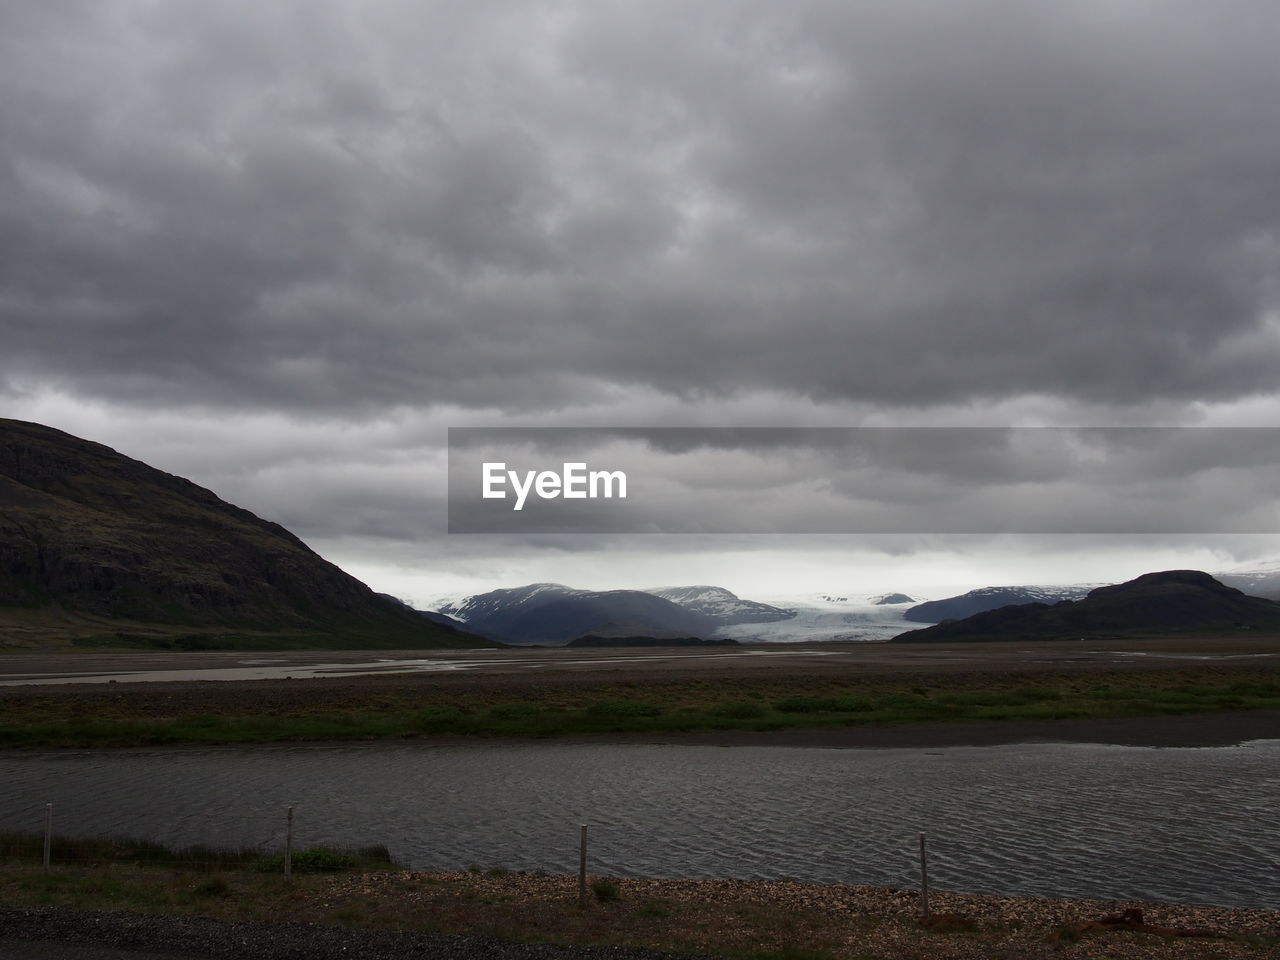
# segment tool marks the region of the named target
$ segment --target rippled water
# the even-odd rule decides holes
[[[285,805],[296,804],[298,843],[387,844],[398,859],[415,867],[459,868],[474,864],[576,872],[578,824],[591,824],[591,871],[616,875],[778,877],[891,886],[914,886],[917,830],[930,833],[930,880],[937,889],[1271,907],[1280,906],[1280,832],[1275,827],[1280,791],[1280,741],[1258,741],[1233,747],[1163,749],[1075,744],[1041,744],[913,750],[847,750],[768,747],[560,744],[434,746],[373,744],[0,755],[0,828],[39,830],[45,802],[54,802],[57,832],[140,836],[172,843],[282,843]]]

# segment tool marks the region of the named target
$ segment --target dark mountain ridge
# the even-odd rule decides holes
[[[1202,571],[1179,570],[1148,573],[1128,582],[1095,588],[1082,600],[1063,600],[1051,605],[1040,602],[1007,606],[898,635],[890,643],[1065,639],[1227,633],[1250,630],[1280,633],[1280,603],[1247,595],[1220,582]]]
[[[0,614],[34,610],[120,622],[195,628],[198,632],[221,628],[314,637],[320,646],[426,647],[475,645],[480,639],[430,621],[381,596],[318,555],[285,528],[224,501],[206,489],[95,443],[34,423],[0,419]]]

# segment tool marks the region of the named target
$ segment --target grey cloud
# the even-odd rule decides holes
[[[1280,9],[1261,2],[1211,10],[1186,0],[1150,4],[974,2],[737,4],[182,3],[153,6],[117,0],[81,7],[14,5],[0,14],[0,320],[6,341],[0,373],[133,402],[342,411],[357,417],[407,405],[547,412],[618,384],[688,399],[766,391],[890,407],[993,401],[1033,394],[1123,406],[1236,398],[1275,390],[1280,333],[1263,320],[1280,306],[1280,128],[1272,38],[1280,31]]]
[[[566,534],[446,535],[444,458],[439,446],[451,413],[411,411],[361,422],[314,413],[308,417],[86,404],[73,398],[25,398],[8,412],[60,426],[207,486],[224,498],[289,527],[325,556],[379,588],[414,596],[422,604],[465,580],[464,593],[548,578],[588,586],[643,586],[671,580],[716,582],[765,597],[792,591],[857,590],[891,575],[896,589],[919,590],[931,578],[965,589],[987,583],[1123,579],[1148,570],[1190,565],[1212,570],[1275,552],[1275,535],[1218,536],[1177,532],[1178,489],[1148,507],[1169,523],[1159,532],[1136,536],[945,534],[823,536]],[[1179,476],[1221,461],[1237,466],[1220,477],[1206,473],[1201,502],[1225,511],[1232,524],[1253,504],[1274,504],[1272,446],[1230,443],[1230,429],[1194,434],[1211,441],[1166,464],[1130,444],[1119,452],[1135,467],[1134,495],[1149,496],[1152,477]],[[731,507],[745,495],[762,494],[762,522],[814,518],[821,502],[770,500],[798,444],[749,447],[744,430],[717,450],[697,451],[670,479],[716,493]],[[962,445],[942,457],[949,472],[938,483],[907,486],[899,482],[874,487],[867,476],[843,495],[884,501],[882,516],[918,502],[933,512],[982,485],[981,457],[957,461]],[[810,462],[811,472],[837,481],[848,466],[835,457]],[[686,492],[673,484],[674,498],[657,503],[656,518],[670,520]],[[623,396],[619,407],[602,412],[606,423],[644,398]],[[1081,504],[1090,523],[1108,506],[1104,499]],[[1056,523],[1069,502],[1049,501],[1045,514]],[[648,447],[635,454],[638,467],[661,459]],[[713,409],[712,422],[741,415],[736,408]],[[998,501],[974,522],[1000,518]],[[1014,465],[1025,468],[1042,462],[1027,457]],[[688,443],[667,452],[695,452]],[[724,521],[723,508],[706,519]]]

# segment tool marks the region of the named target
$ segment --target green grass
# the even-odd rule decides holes
[[[601,903],[608,903],[615,902],[620,899],[620,890],[616,881],[607,877],[598,877],[591,881],[590,888],[596,900]]]
[[[116,865],[155,866],[198,869],[203,871],[250,870],[261,872],[283,872],[284,854],[254,846],[222,847],[203,844],[175,847],[151,841],[128,838],[96,837],[72,837],[55,835],[51,842],[51,861],[59,866],[71,864],[90,866]],[[349,870],[399,869],[386,846],[376,845],[349,850],[321,847],[301,849],[293,852],[291,868],[298,872],[330,872]],[[41,862],[43,858],[43,834],[0,831],[0,862]]]
[[[1186,670],[1163,673],[1113,674],[1106,681],[1069,675],[1037,677],[1038,687],[1024,686],[1025,679],[986,677],[932,688],[871,681],[803,684],[799,682],[689,681],[640,688],[623,683],[567,693],[532,693],[527,696],[418,694],[352,695],[340,704],[319,702],[287,711],[246,713],[183,713],[180,703],[171,707],[175,715],[155,716],[131,709],[127,697],[91,717],[70,715],[74,702],[38,699],[0,703],[0,747],[74,747],[397,738],[429,736],[551,737],[588,734],[641,734],[725,730],[757,731],[826,726],[895,725],[928,722],[1031,720],[1066,718],[1159,716],[1280,707],[1280,677],[1247,680],[1209,674],[1189,679]],[[645,700],[631,695],[644,688]]]

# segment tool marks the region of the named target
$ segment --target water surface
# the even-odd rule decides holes
[[[879,750],[595,744],[385,744],[176,748],[127,751],[0,754],[0,828],[38,830],[46,801],[55,803],[56,830],[70,834],[120,834],[174,843],[280,844],[286,806],[295,803],[299,843],[385,844],[399,860],[417,868],[464,868],[472,864],[566,873],[576,871],[578,824],[590,824],[592,872],[618,875],[775,878],[913,887],[917,830],[930,833],[932,883],[941,890],[1280,907],[1280,832],[1274,829],[1280,782],[1280,741],[1256,741],[1234,747],[1174,748],[1055,744]]]

